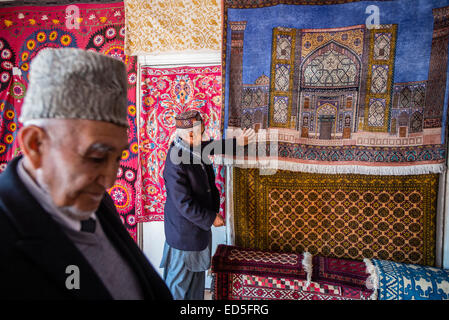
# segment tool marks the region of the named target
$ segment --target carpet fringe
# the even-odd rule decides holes
[[[383,166],[345,165],[340,165],[336,162],[335,165],[325,164],[316,164],[298,163],[273,159],[249,160],[242,160],[225,157],[217,154],[214,158],[214,163],[218,165],[233,166],[241,168],[258,168],[267,172],[263,174],[274,174],[278,170],[287,170],[311,173],[332,174],[354,174],[377,175],[411,175],[441,173],[445,171],[446,167],[444,163],[438,164],[408,165],[396,166]]]
[[[304,252],[303,255],[302,265],[304,270],[305,270],[307,275],[306,280],[307,278],[306,287],[307,288],[310,286],[312,274],[312,257],[311,253],[307,252]]]
[[[370,300],[377,300],[378,289],[379,285],[379,281],[377,272],[376,268],[370,259],[364,258],[363,260],[366,266],[366,272],[371,275],[367,278],[366,283],[366,287],[369,289],[373,289],[374,291],[372,295],[370,296]]]

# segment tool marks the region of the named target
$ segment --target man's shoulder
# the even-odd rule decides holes
[[[167,151],[167,155],[171,152],[179,152],[182,150],[179,147],[172,142],[169,146]]]
[[[201,143],[202,147],[203,147],[210,144],[211,143],[212,143],[216,140],[212,139],[208,139],[210,140],[203,140]]]
[[[17,181],[19,178],[17,171],[17,166],[19,159],[12,159],[8,164],[5,170],[1,173],[0,174],[0,197],[5,197],[3,196],[9,195],[12,187],[17,184]]]
[[[190,158],[190,154],[177,146],[175,144],[171,144],[168,149],[166,155],[165,164],[165,168],[164,170],[168,168],[169,169],[180,170],[185,168],[184,164],[187,158]]]

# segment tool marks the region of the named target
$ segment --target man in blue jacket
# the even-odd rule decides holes
[[[209,155],[225,153],[235,154],[237,146],[243,147],[256,135],[252,129],[244,130],[242,135],[234,139],[202,141],[204,126],[200,113],[194,109],[180,114],[176,118],[176,136],[168,151],[163,175],[165,181],[167,196],[164,222],[166,241],[164,247],[164,251],[160,267],[164,269],[164,279],[174,298],[181,300],[204,300],[205,280],[205,271],[210,267],[211,253],[212,226],[219,227],[224,225],[223,217],[219,213],[220,202],[219,193],[215,183],[215,177],[212,164],[209,159]]]

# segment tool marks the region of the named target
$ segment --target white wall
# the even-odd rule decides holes
[[[443,263],[442,267],[446,269],[449,269],[449,221],[446,221],[445,228],[444,242],[445,244],[443,251]],[[448,220],[449,220],[449,219],[445,219]]]
[[[165,239],[164,230],[164,223],[160,221],[156,221],[150,222],[143,223],[142,233],[143,247],[143,251],[146,256],[152,264],[162,277],[163,273],[163,269],[159,267],[162,256],[164,243]],[[225,227],[221,227],[217,228],[213,227],[212,230],[212,256],[215,252],[216,248],[219,244],[226,244],[226,232]],[[211,281],[211,277],[208,275],[206,278],[206,288],[210,288]]]
[[[142,241],[143,239],[142,248],[144,253],[149,260],[162,277],[163,269],[159,267],[162,256],[163,248],[165,239],[164,230],[164,221],[154,221],[152,222],[147,222],[143,223],[142,233]]]

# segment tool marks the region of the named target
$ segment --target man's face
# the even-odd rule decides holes
[[[197,121],[199,122],[195,122],[194,126],[186,132],[182,138],[188,143],[192,146],[199,146],[201,143],[202,139],[202,135],[204,132],[205,128],[203,122]]]
[[[128,146],[126,128],[106,122],[86,120],[61,120],[57,133],[51,131],[42,152],[42,164],[38,178],[50,194],[55,205],[59,207],[68,207],[80,212],[94,212],[98,207],[106,189],[112,187],[115,181],[122,153]],[[86,217],[78,217],[81,219]]]

